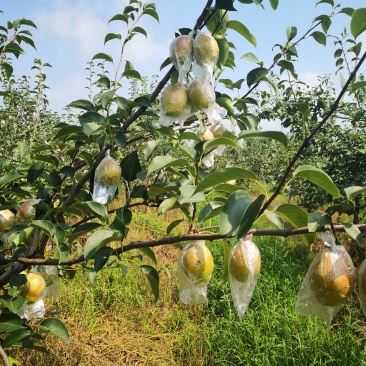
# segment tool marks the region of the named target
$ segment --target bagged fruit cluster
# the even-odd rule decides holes
[[[252,240],[252,235],[250,234],[245,239],[241,239],[231,250],[229,254],[228,265],[228,271],[232,298],[240,320],[241,320],[247,309],[259,277],[261,265],[261,257],[259,249]]]
[[[194,31],[187,35],[181,35],[175,38],[170,46],[169,53],[169,58],[179,73],[178,82],[175,84],[167,85],[163,90],[161,94],[160,107],[160,125],[168,126],[177,120],[181,126],[187,118],[194,113],[199,112],[205,112],[210,120],[214,123],[219,123],[226,114],[226,110],[218,105],[216,102],[215,92],[211,83],[213,71],[219,56],[219,48],[217,42],[213,36],[199,31],[193,39]],[[193,73],[194,78],[187,76],[191,68]]]
[[[27,283],[23,286],[22,295],[26,301],[20,310],[18,314],[21,318],[28,320],[35,318],[41,318],[44,316],[45,310],[44,298],[46,293],[46,283],[43,277],[40,273],[35,272],[31,272],[26,275]]]
[[[110,156],[110,151],[108,150],[105,157],[100,163],[95,171],[93,193],[93,201],[105,204],[112,200],[114,196],[118,186],[121,176],[121,168],[119,164]]]
[[[206,303],[207,299],[207,285],[211,278],[214,266],[213,258],[209,248],[205,245],[205,241],[192,241],[183,248],[178,258],[178,277],[179,297],[182,302],[186,304],[195,304]]]
[[[206,130],[204,134],[202,135],[202,139],[206,141],[215,138],[221,137],[225,131],[226,130],[224,126],[221,122],[219,122]],[[205,166],[209,168],[213,166],[214,164],[214,160],[216,156],[222,156],[225,150],[225,145],[220,145],[215,149],[211,151],[206,155],[203,157],[202,162]]]
[[[330,233],[319,234],[320,239],[324,242],[325,248],[316,255],[307,272],[299,291],[295,308],[298,313],[305,316],[310,315],[318,316],[330,324],[333,318],[341,308],[341,306],[354,290],[357,276],[356,271],[351,258],[344,247],[336,244],[334,236]]]

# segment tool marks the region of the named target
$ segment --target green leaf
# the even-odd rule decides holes
[[[353,187],[348,187],[344,189],[345,192],[348,199],[350,199],[353,197],[357,196],[357,195],[366,193],[366,187],[356,186],[351,186]]]
[[[227,182],[231,180],[244,179],[257,180],[256,175],[252,171],[237,167],[229,167],[227,168],[223,168],[215,171],[205,177],[197,186],[195,193],[208,189],[217,185],[223,183]]]
[[[356,38],[362,33],[366,30],[366,8],[359,8],[361,9],[357,9],[353,12],[350,26],[351,32],[354,38]]]
[[[85,245],[84,252],[85,261],[88,262],[98,251],[109,243],[113,241],[117,241],[121,239],[121,235],[120,234],[110,230],[99,230],[101,231],[94,232],[87,240]]]
[[[270,3],[273,10],[276,10],[278,6],[279,2],[279,0],[270,0]]]
[[[169,57],[165,59],[163,63],[162,63],[160,67],[160,71],[170,64],[171,64],[170,58]]]
[[[40,324],[40,329],[45,333],[53,335],[59,338],[67,344],[71,343],[70,342],[70,339],[68,330],[64,323],[59,319],[57,318],[49,318],[45,320]]]
[[[174,166],[177,167],[182,167],[187,166],[187,160],[185,159],[179,159],[169,156],[158,156],[153,159],[148,168],[147,175],[148,176],[155,171],[165,168]]]
[[[113,98],[116,91],[116,89],[112,90],[110,90],[106,92],[102,95],[101,102],[103,108],[106,109],[107,109],[108,105],[111,101]]]
[[[218,42],[219,51],[219,58],[217,63],[217,67],[221,69],[223,69],[225,65],[229,55],[229,43],[226,38],[219,38],[215,40]]]
[[[105,122],[105,118],[101,114],[94,112],[86,112],[78,117],[80,124],[82,125],[86,123],[91,123],[93,122],[99,125],[100,124],[104,124]]]
[[[11,311],[13,313],[17,314],[26,301],[24,297],[20,296],[19,296],[14,300],[10,301],[6,301],[5,299],[0,297],[0,300],[1,304]]]
[[[267,218],[270,221],[281,230],[284,229],[284,223],[282,217],[270,211],[265,211],[264,214]]]
[[[339,190],[328,175],[320,169],[309,165],[299,166],[293,173],[293,178],[301,178],[306,179],[317,185],[328,193],[332,195],[334,199],[340,198],[340,194]]]
[[[178,219],[180,220],[176,220],[170,223],[167,228],[167,235],[168,235],[172,232],[174,228],[178,226],[180,223],[184,222],[184,219]]]
[[[97,54],[93,56],[92,60],[99,59],[109,62],[113,63],[113,59],[110,55],[103,53],[97,53]]]
[[[157,260],[154,252],[151,248],[147,247],[145,248],[139,248],[140,251],[154,262],[155,265],[157,265]]]
[[[141,76],[139,72],[136,70],[127,70],[122,73],[122,77],[124,76],[128,78],[135,78],[141,80]]]
[[[246,26],[242,23],[236,20],[229,20],[227,23],[226,27],[234,30],[244,37],[246,39],[253,45],[256,47],[257,45],[256,39],[255,38]]]
[[[287,40],[289,43],[292,39],[296,37],[297,33],[297,28],[293,26],[288,26],[286,29]]]
[[[113,249],[109,247],[102,247],[94,256],[94,271],[97,272],[102,269],[105,264],[107,263],[110,256],[113,251]]]
[[[344,223],[343,226],[350,237],[354,239],[360,247],[362,244],[363,240],[363,236],[359,229],[355,225],[348,223]]]
[[[253,62],[261,66],[263,66],[263,61],[259,60],[256,55],[252,54],[254,53],[249,52],[249,53],[244,54],[241,58],[251,62]]]
[[[128,17],[126,15],[122,14],[116,14],[116,15],[110,18],[108,22],[119,20],[124,21],[127,25],[128,23]]]
[[[174,196],[167,198],[160,203],[158,210],[158,214],[162,214],[168,211],[173,208],[176,203],[178,199],[178,197]]]
[[[42,162],[37,162],[33,164],[32,164],[30,168],[28,170],[28,179],[27,179],[30,184],[32,184],[40,177],[43,172],[45,164]]]
[[[214,201],[212,202],[211,202],[202,209],[200,213],[198,218],[198,222],[202,222],[207,220],[220,214],[221,210],[223,206],[223,203],[218,201]]]
[[[154,267],[147,265],[141,265],[140,268],[142,272],[147,278],[149,282],[153,292],[155,300],[155,302],[157,302],[159,298],[159,275],[157,271]]]
[[[283,204],[276,207],[275,212],[279,214],[295,228],[307,227],[308,223],[308,214],[305,210],[298,206],[291,204]],[[315,239],[315,234],[311,233],[311,234],[300,235],[304,241],[309,244],[313,243]]]
[[[218,9],[218,10],[222,9],[230,11],[236,11],[236,10],[233,5],[234,0],[216,0],[215,4],[214,9]]]
[[[220,138],[215,138],[211,140],[208,140],[203,143],[203,151],[206,151],[211,150],[216,147],[221,145],[230,146],[235,148],[236,146],[236,142],[229,138],[223,137],[218,137]]]
[[[121,40],[121,35],[119,34],[113,33],[109,33],[105,36],[104,43],[105,44],[109,41],[114,39],[118,39]]]
[[[145,29],[141,27],[137,26],[133,28],[132,32],[135,33],[139,33],[143,35],[147,38],[147,33]]]
[[[238,136],[238,140],[242,138],[259,137],[269,138],[280,142],[286,149],[288,145],[288,139],[287,135],[280,131],[254,131],[244,130],[243,132],[242,130]]]
[[[122,171],[122,175],[124,179],[130,182],[136,179],[137,179],[137,173],[139,173],[142,169],[142,168],[140,164],[138,156],[137,151],[134,151],[128,155],[122,160],[120,164]]]
[[[314,32],[310,34],[316,41],[322,45],[326,46],[326,35],[322,32],[318,31],[314,31]]]
[[[305,120],[309,117],[310,113],[310,109],[308,103],[302,102],[289,102],[285,104],[287,104],[296,108],[302,113],[304,120]]]
[[[366,81],[359,81],[361,82],[356,82],[351,84],[349,88],[349,90],[350,94],[351,94],[358,90],[362,88],[365,88],[366,86]]]
[[[108,223],[109,219],[109,216],[107,211],[104,205],[100,203],[92,201],[87,201],[85,202],[76,204],[75,206],[85,210],[94,214],[99,218],[105,222]]]
[[[309,232],[315,232],[319,231],[324,228],[325,225],[327,225],[331,224],[332,220],[330,216],[328,215],[323,215],[322,213],[318,212],[311,212],[308,217],[308,228]]]
[[[143,12],[143,14],[149,15],[156,19],[159,23],[159,18],[158,14],[154,9],[150,8],[145,8]]]
[[[15,181],[16,180],[20,178],[24,178],[24,175],[20,174],[16,172],[11,172],[5,175],[0,178],[0,187],[5,186],[5,185]]]
[[[182,204],[191,203],[203,202],[207,199],[206,198],[203,192],[195,192],[196,187],[192,185],[184,185],[179,188],[181,194],[178,200],[179,204],[184,205]]]
[[[106,76],[102,76],[102,77],[98,79],[95,83],[96,84],[101,86],[105,88],[106,89],[110,89],[110,79]]]
[[[20,341],[21,341],[30,336],[33,334],[32,330],[28,329],[17,329],[19,330],[14,331],[7,336],[2,342],[1,346],[4,348],[14,345]]]
[[[252,202],[247,206],[245,210],[241,219],[239,228],[237,234],[237,238],[240,239],[246,236],[248,232],[251,228],[253,224],[256,220],[259,212],[265,199],[265,195],[261,194]]]
[[[247,75],[247,83],[248,87],[249,87],[262,79],[269,71],[268,69],[261,67],[251,70]]]
[[[232,102],[231,98],[226,97],[222,96],[216,98],[216,103],[220,106],[224,108],[228,111],[229,114],[233,114],[235,113],[235,109]]]
[[[230,195],[222,208],[219,220],[220,233],[227,236],[232,236],[236,234],[239,228],[243,214],[248,207],[252,201],[250,197],[248,192],[244,191],[236,191]]]
[[[97,271],[93,268],[86,268],[85,272],[89,282],[90,286],[94,286],[95,283],[97,278]],[[101,250],[104,249],[103,247]],[[97,252],[96,256],[98,254]]]
[[[51,238],[52,238],[55,232],[55,228],[51,221],[45,220],[33,220],[32,223],[33,226],[38,228],[46,233]]]
[[[3,312],[0,316],[0,333],[6,332],[8,333],[21,329],[25,329],[26,327],[23,323],[22,319],[17,315],[13,313],[5,313]]]
[[[21,161],[22,160],[27,156],[30,150],[30,149],[29,145],[24,142],[18,142],[18,148]]]

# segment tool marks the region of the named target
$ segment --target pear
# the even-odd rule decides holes
[[[195,62],[199,65],[212,64],[216,64],[219,56],[219,49],[218,44],[214,37],[208,34],[204,33],[199,33],[196,37],[193,42],[193,55]]]
[[[40,299],[44,296],[46,288],[46,283],[42,276],[38,273],[35,273],[31,272],[33,273],[28,273],[26,276],[27,282],[24,286],[22,292],[22,294],[28,302],[33,303],[37,302]]]
[[[169,55],[170,60],[176,68],[178,71],[181,66],[185,64],[187,59],[191,62],[192,58],[193,48],[193,40],[190,36],[186,35],[177,36],[173,41],[170,46]]]
[[[114,160],[111,158],[103,160],[98,168],[98,173],[100,182],[105,186],[116,185],[118,184],[121,177],[121,168],[119,164]]]
[[[196,78],[189,83],[188,90],[188,96],[193,112],[203,110],[207,108],[210,105],[215,102],[215,93],[213,88],[209,81],[203,78]]]
[[[0,211],[0,232],[7,231],[14,225],[15,220],[15,216],[13,212],[7,209]]]
[[[179,117],[186,109],[188,105],[188,94],[186,88],[182,84],[178,83],[167,86],[162,92],[161,97],[161,107],[164,114],[169,117]]]

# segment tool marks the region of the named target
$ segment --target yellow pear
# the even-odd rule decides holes
[[[337,252],[330,249],[325,249],[314,264],[309,281],[315,296],[319,303],[326,306],[336,306],[342,304],[345,298],[351,294],[354,289],[356,281],[356,273],[351,258],[342,254],[341,252]]]
[[[209,81],[203,78],[196,78],[189,83],[188,90],[188,97],[193,111],[199,111],[207,108],[211,104],[215,102],[215,93],[213,88]]]
[[[15,216],[13,212],[7,209],[0,211],[0,232],[6,231],[10,229],[14,224],[15,220]]]
[[[261,265],[261,256],[259,250],[255,244],[249,246],[244,243],[239,243],[234,247],[230,253],[228,264],[228,268],[229,272],[233,278],[240,282],[245,282],[248,280],[251,270],[254,277],[258,276],[260,271]]]
[[[212,64],[210,63],[216,64],[219,56],[219,49],[218,44],[214,37],[208,34],[204,33],[199,33],[196,37],[193,42],[193,56],[197,64],[199,65]]]
[[[203,242],[199,242],[195,243],[194,242],[183,249],[184,253],[182,259],[183,268],[184,268],[186,276],[191,280],[197,283],[207,283],[212,275],[214,264],[212,255],[209,249]]]
[[[161,97],[161,107],[164,114],[169,117],[178,117],[184,112],[188,105],[188,94],[186,88],[182,84],[178,83],[171,85],[167,86],[162,92]]]
[[[28,302],[33,303],[34,303],[40,299],[44,294],[46,289],[46,283],[42,276],[38,273],[28,273],[26,276],[27,282],[24,286],[22,292],[22,294]]]
[[[106,186],[112,185],[116,185],[118,184],[121,177],[121,168],[119,164],[114,160],[112,158],[108,158],[101,162],[101,163],[99,167],[98,166],[98,171],[99,179],[102,184]]]
[[[219,124],[215,125],[212,129],[212,132],[215,138],[221,137],[225,131],[226,130],[223,125]]]
[[[202,136],[202,140],[207,141],[207,140],[211,140],[215,137],[211,130],[207,129],[203,135]]]
[[[192,59],[193,47],[193,40],[190,36],[186,35],[180,35],[174,39],[170,46],[170,53],[169,57],[171,61],[178,70],[182,64],[183,66],[188,58]]]

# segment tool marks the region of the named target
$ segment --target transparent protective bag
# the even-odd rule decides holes
[[[169,58],[172,63],[175,67],[179,74],[179,78],[178,79],[180,83],[183,83],[187,75],[191,68],[193,59],[193,32],[189,33],[191,34],[185,35],[181,35],[177,37],[171,42],[169,50]]]
[[[193,241],[189,243],[182,249],[178,258],[178,267],[177,272],[178,276],[179,300],[186,304],[202,304],[207,302],[207,286],[211,278],[214,265],[212,255],[208,247],[205,245],[205,241]]]
[[[121,176],[121,169],[119,165],[110,155],[110,151],[108,150],[104,158],[97,167],[95,171],[93,193],[93,201],[103,204],[110,202],[113,198],[117,189]]]
[[[44,279],[46,283],[46,290],[44,298],[51,298],[58,299],[59,287],[58,269],[57,266],[45,265],[37,265],[33,267],[34,271],[40,273]]]
[[[194,39],[193,44],[193,54],[194,60],[192,72],[198,78],[203,78],[210,81],[212,78],[214,68],[218,60],[219,54],[219,50],[217,42],[212,36],[203,32],[198,31]]]
[[[261,262],[261,257],[259,249],[252,240],[252,236],[251,234],[242,239],[230,250],[228,264],[228,270],[231,293],[234,305],[238,313],[239,319],[241,320],[245,313],[248,307],[257,283],[260,272]]]
[[[299,291],[295,308],[300,315],[307,316],[317,316],[330,324],[333,318],[339,311],[346,300],[351,294],[355,287],[356,281],[356,271],[351,258],[345,248],[341,245],[337,245],[334,236],[330,233],[321,233],[318,237],[324,242],[325,246],[315,257],[308,270]]]

